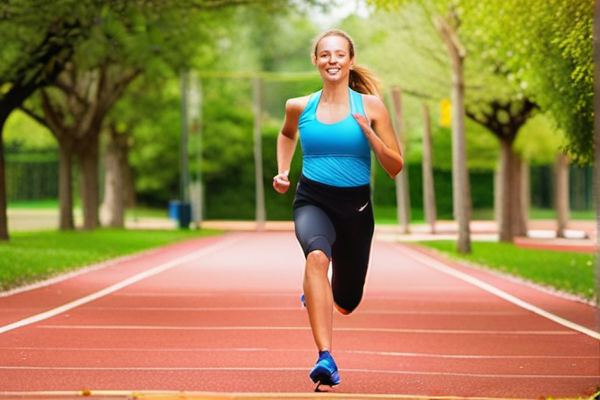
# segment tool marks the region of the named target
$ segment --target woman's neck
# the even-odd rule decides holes
[[[325,83],[322,91],[321,98],[321,102],[332,103],[338,103],[347,104],[349,97],[348,83],[341,83],[329,84]]]

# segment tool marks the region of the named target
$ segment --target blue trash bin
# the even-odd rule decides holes
[[[179,228],[184,229],[188,229],[191,222],[191,204],[177,200],[171,200],[168,204],[168,218],[178,222]]]
[[[179,228],[182,229],[189,229],[189,226],[191,222],[191,204],[189,203],[180,202],[179,205],[178,219],[179,223]]]
[[[169,219],[176,220],[180,219],[179,218],[179,210],[181,202],[178,200],[170,200],[168,204],[168,215]]]

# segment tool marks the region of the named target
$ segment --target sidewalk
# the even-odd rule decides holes
[[[518,247],[560,250],[564,251],[595,252],[597,244],[597,233],[595,221],[585,221],[577,220],[569,222],[565,238],[556,238],[556,220],[529,220],[528,225],[528,236],[515,238],[514,242]],[[381,240],[411,242],[433,240],[457,240],[457,223],[453,221],[438,221],[435,226],[435,232],[431,233],[431,227],[427,224],[410,224],[410,233],[401,233],[400,226],[390,225],[378,226],[376,232],[377,238]],[[498,224],[494,221],[471,221],[470,225],[471,237],[472,241],[498,241]]]

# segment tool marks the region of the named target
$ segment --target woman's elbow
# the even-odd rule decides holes
[[[403,160],[401,157],[394,165],[390,166],[390,167],[387,172],[392,179],[396,177],[401,171],[403,167]]]

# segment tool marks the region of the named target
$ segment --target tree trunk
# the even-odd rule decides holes
[[[515,154],[514,169],[513,173],[515,177],[515,182],[513,183],[515,192],[515,203],[516,209],[513,216],[514,231],[516,236],[527,236],[527,220],[524,211],[522,190],[523,184],[522,182],[523,174],[522,170],[524,165],[518,154]]]
[[[557,157],[555,167],[555,205],[557,216],[557,237],[561,238],[565,238],[565,231],[567,228],[569,217],[569,165],[567,156],[561,152],[556,155]]]
[[[523,229],[525,236],[527,233],[527,226],[529,219],[529,213],[531,202],[531,187],[530,166],[528,162],[521,160],[521,207],[522,211],[523,221],[525,225]]]
[[[452,25],[453,21],[443,18],[439,18],[434,21],[439,32],[446,45],[450,59],[452,71],[452,152],[453,198],[454,216],[458,224],[458,231],[457,252],[464,254],[471,253],[470,226],[470,190],[468,173],[466,161],[465,115],[464,94],[464,69],[463,64],[466,53]]]
[[[502,158],[500,158],[497,163],[494,173],[494,219],[500,228],[502,217],[502,206],[503,192],[502,187],[503,181],[502,172],[503,174],[502,165]]]
[[[511,223],[512,219],[511,211],[515,205],[513,201],[514,197],[511,188],[511,174],[510,167],[512,163],[513,153],[512,155],[511,143],[502,140],[500,141],[501,149],[501,170],[500,175],[501,179],[500,194],[501,198],[500,202],[499,239],[502,242],[512,242],[514,237],[513,227]]]
[[[72,169],[73,162],[72,157],[72,146],[70,142],[65,141],[59,142],[59,150],[60,154],[59,165],[59,230],[73,230],[74,228],[73,210],[72,181],[73,176]]]
[[[521,162],[518,155],[513,150],[512,141],[508,140],[500,140],[501,148],[500,186],[499,237],[500,241],[505,242],[512,242],[515,236],[524,236],[526,233],[526,224],[524,220],[522,203],[521,188]]]
[[[408,166],[406,164],[403,169],[395,178],[397,205],[397,215],[401,233],[406,234],[410,233],[410,203],[408,177]],[[400,148],[402,154],[405,154],[403,132],[402,107],[402,101],[401,92],[398,87],[392,87],[392,100],[394,111],[394,118],[396,127],[396,131]]]
[[[99,139],[98,135],[87,135],[86,143],[77,150],[77,157],[80,168],[80,188],[83,210],[83,215],[84,219],[83,228],[87,230],[93,230],[99,227],[99,215],[98,217],[99,206]]]
[[[106,147],[105,158],[104,200],[101,209],[101,214],[106,220],[107,226],[115,228],[124,228],[125,222],[126,195],[128,187],[126,184],[127,175],[126,170],[127,158],[127,135],[118,133],[112,125],[109,129],[109,141]]]
[[[435,233],[435,225],[437,217],[435,199],[435,195],[433,171],[433,157],[429,106],[425,103],[422,104],[423,114],[423,138],[422,161],[423,188],[424,214],[426,223],[430,226],[430,233]]]
[[[7,241],[10,239],[8,229],[7,205],[6,186],[5,169],[5,165],[3,145],[3,128],[9,113],[3,113],[0,116],[0,241]]]
[[[266,212],[264,186],[263,176],[262,151],[262,89],[262,80],[256,76],[253,81],[253,100],[254,122],[253,136],[254,138],[254,153],[255,175],[255,194],[256,198],[255,209],[256,229],[260,231],[264,230],[266,221]]]
[[[130,147],[128,142],[122,150],[124,151],[121,161],[121,170],[123,186],[124,204],[125,209],[134,208],[136,205],[134,177],[133,171],[129,159],[129,155]]]

